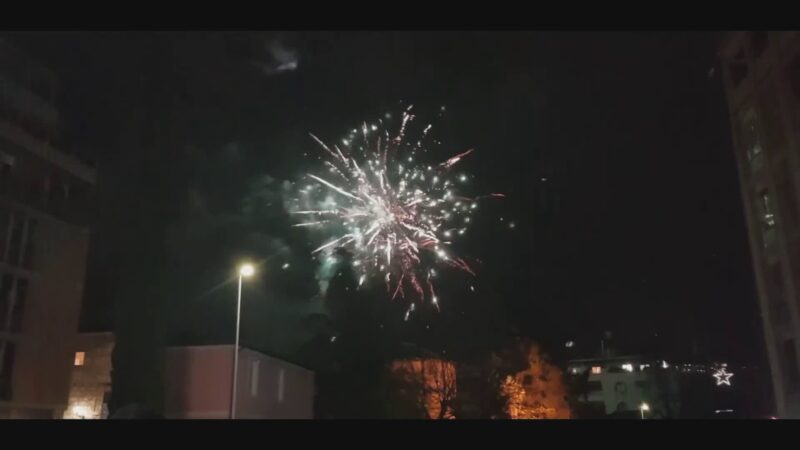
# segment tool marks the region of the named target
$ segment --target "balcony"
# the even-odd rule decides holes
[[[89,207],[89,201],[86,189],[71,192],[69,199],[58,195],[46,195],[41,190],[32,188],[31,184],[26,184],[12,178],[0,178],[0,198],[13,206],[20,208],[29,208],[34,211],[75,225],[84,226],[89,223],[91,211]]]
[[[33,154],[46,161],[59,167],[65,171],[91,184],[96,183],[96,172],[94,168],[84,163],[76,157],[58,150],[46,142],[39,139],[27,132],[16,124],[0,118],[0,145],[6,146],[10,147],[18,152],[21,152]]]

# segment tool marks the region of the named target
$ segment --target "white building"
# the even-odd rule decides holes
[[[212,345],[207,346],[172,347],[167,349],[165,363],[166,387],[165,417],[178,419],[226,419],[230,417],[233,371],[234,345]],[[276,358],[245,348],[240,348],[239,359],[236,404],[236,419],[312,419],[315,383],[312,371]]]
[[[677,415],[679,406],[677,373],[664,361],[652,362],[633,356],[614,357],[571,360],[567,368],[568,375],[573,377],[588,376],[583,392],[579,393],[578,401],[588,403],[598,411],[602,411],[607,415],[618,413],[643,413],[644,418],[658,418],[673,417]]]

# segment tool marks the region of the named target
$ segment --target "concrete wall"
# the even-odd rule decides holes
[[[745,217],[748,226],[750,247],[767,352],[769,359],[777,412],[780,417],[800,418],[800,212],[800,97],[800,32],[736,32],[730,34],[721,47],[720,58],[733,135],[734,152],[738,167]],[[762,205],[765,193],[769,199],[769,211]]]
[[[233,346],[221,345],[216,346],[176,347],[167,349],[165,365],[165,415],[169,418],[204,419],[226,419],[230,415],[233,354]],[[314,375],[311,371],[278,359],[247,349],[241,349],[239,357],[239,364],[237,394],[237,419],[313,419]]]

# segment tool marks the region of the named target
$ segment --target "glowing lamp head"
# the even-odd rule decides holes
[[[239,271],[239,275],[243,277],[248,277],[252,276],[255,272],[255,269],[253,265],[248,263],[247,263],[240,265]]]
[[[649,404],[645,403],[642,403],[640,406],[640,410],[643,411],[649,411],[650,409]]]

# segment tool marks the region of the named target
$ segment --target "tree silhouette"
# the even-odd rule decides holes
[[[431,357],[406,360],[396,360],[391,365],[391,372],[397,383],[397,388],[401,390],[405,396],[406,400],[415,405],[412,411],[418,414],[423,413],[425,418],[438,420],[455,418],[454,407],[457,392],[456,369],[453,363],[440,358]]]

